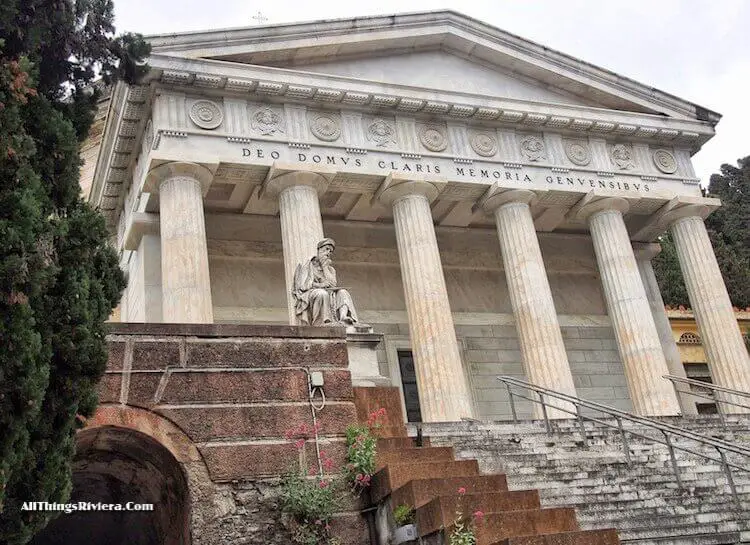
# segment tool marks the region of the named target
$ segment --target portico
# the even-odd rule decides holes
[[[689,158],[712,135],[719,116],[626,79],[607,79],[593,66],[583,79],[575,60],[554,52],[541,56],[537,46],[450,12],[369,19],[368,56],[355,56],[357,36],[338,33],[335,21],[233,31],[153,38],[152,72],[143,86],[117,88],[91,196],[107,215],[131,281],[122,308],[123,321],[296,323],[292,293],[295,266],[315,255],[317,243],[325,237],[336,238],[339,283],[351,292],[363,319],[383,335],[376,378],[400,386],[399,351],[412,352],[423,420],[454,421],[464,418],[501,418],[508,410],[494,375],[518,374],[539,385],[655,416],[687,412],[662,375],[679,372],[667,363],[675,341],[660,332],[665,319],[652,287],[644,284],[647,251],[664,231],[671,228],[716,384],[750,391],[750,365],[701,219],[721,204],[702,195]],[[462,87],[426,74],[423,88],[402,81],[409,67],[418,71],[426,59],[457,68]],[[145,301],[154,291],[162,298],[158,315]],[[312,45],[301,37],[314,28],[322,41]],[[160,271],[154,271],[152,241],[157,242]],[[398,53],[413,40],[419,46],[409,55]],[[519,42],[515,54],[504,46],[510,38]],[[551,410],[552,417],[570,417],[564,410]],[[326,55],[321,42],[338,53]]]

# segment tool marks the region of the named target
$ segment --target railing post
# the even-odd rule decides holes
[[[717,447],[716,448],[721,458],[722,464],[733,498],[740,509],[742,508],[740,500],[738,496],[732,473],[731,468],[728,463],[724,452],[721,448]]]
[[[719,417],[722,427],[726,432],[727,426],[725,417],[723,409],[721,403],[721,397],[720,393],[716,391],[712,391],[712,397],[716,405],[717,409],[717,413]]]
[[[662,430],[668,449],[673,469],[679,489],[683,491],[683,485],[680,477],[676,458],[672,444],[671,439],[669,435],[666,431]]]
[[[506,387],[508,391],[511,409],[513,418],[514,424],[518,423],[517,411],[516,410],[513,394],[511,387],[511,385],[507,383],[505,383]]]
[[[584,446],[587,446],[587,439],[584,421],[583,416],[581,410],[581,406],[576,403],[575,404],[578,422],[582,439]]]
[[[550,423],[546,406],[544,399],[544,395],[540,392],[538,393],[542,407],[543,416],[545,423],[545,427],[548,435],[552,435],[551,423]]]
[[[631,459],[629,451],[629,444],[627,439],[627,435],[624,429],[622,419],[618,416],[616,419],[621,436],[623,445],[623,449],[625,454],[626,460],[628,465],[631,465]]]

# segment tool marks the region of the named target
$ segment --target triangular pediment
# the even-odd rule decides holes
[[[308,64],[295,68],[308,72],[333,75],[392,84],[519,100],[593,107],[605,107],[601,103],[560,90],[552,89],[540,81],[511,74],[498,67],[493,67],[462,58],[456,54],[438,50],[362,58],[333,60]]]
[[[470,95],[607,109],[717,122],[719,115],[691,103],[619,75],[451,11],[432,12],[264,26],[235,29],[152,36],[148,37],[155,55],[196,60],[203,59],[233,64],[261,66],[417,88],[463,93]]]

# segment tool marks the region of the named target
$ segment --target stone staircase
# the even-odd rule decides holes
[[[629,435],[630,464],[625,457],[619,430],[587,421],[585,442],[575,420],[553,421],[553,433],[547,435],[543,421],[526,421],[519,423],[476,423],[424,424],[422,430],[434,446],[453,446],[458,458],[477,460],[482,473],[504,472],[510,489],[538,489],[543,508],[575,507],[580,527],[586,530],[617,527],[621,542],[643,545],[713,545],[750,543],[750,473],[735,470],[733,474],[739,497],[739,503],[733,498],[721,465],[678,450],[676,454],[682,487],[678,486],[666,445]],[[750,418],[729,415],[726,431],[715,416],[660,418],[663,422],[699,433],[750,447]],[[688,440],[675,440],[674,444],[718,456],[714,448],[699,446]],[[625,425],[629,429],[646,435],[661,433],[639,425]],[[750,468],[750,460],[733,454],[730,460]]]
[[[379,544],[386,544],[392,527],[389,520],[392,509],[398,505],[405,504],[415,507],[418,532],[423,545],[443,545],[449,541],[457,510],[469,515],[479,509],[485,514],[475,528],[476,545],[619,545],[617,533],[614,529],[581,530],[574,508],[566,507],[542,508],[539,492],[535,490],[508,491],[507,477],[502,474],[481,474],[478,460],[470,459],[455,460],[454,448],[447,446],[430,446],[431,439],[427,437],[418,442],[407,436],[406,427],[396,423],[401,421],[400,404],[397,390],[386,388],[355,389],[355,403],[361,421],[372,408],[387,407],[390,420],[380,433],[389,437],[379,438],[377,456],[378,469],[373,477],[369,500],[378,507]],[[466,493],[458,493],[459,487],[464,488]]]

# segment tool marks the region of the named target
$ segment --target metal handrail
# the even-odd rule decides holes
[[[670,375],[665,375],[662,377],[670,381],[676,393],[688,394],[698,398],[710,400],[716,404],[718,414],[722,427],[726,429],[725,411],[722,407],[723,404],[750,410],[750,405],[735,402],[722,398],[725,396],[715,395],[718,393],[728,394],[750,400],[750,393],[730,388],[718,386],[711,383]],[[699,392],[691,390],[685,390],[678,388],[678,383],[691,385],[706,389],[711,391],[711,393]]]
[[[720,464],[725,474],[731,493],[737,505],[741,507],[731,468],[750,473],[750,467],[727,461],[726,453],[730,453],[742,456],[750,463],[750,449],[742,446],[700,434],[648,418],[636,415],[595,402],[586,400],[539,386],[514,377],[501,376],[497,379],[504,383],[508,391],[514,423],[519,423],[515,405],[514,396],[541,404],[547,434],[552,434],[552,428],[547,409],[548,405],[556,410],[566,413],[577,419],[584,445],[587,441],[584,420],[591,421],[612,428],[617,428],[620,433],[627,464],[631,463],[627,434],[637,436],[667,446],[672,467],[678,487],[682,490],[683,486],[678,469],[675,450],[680,450]],[[702,445],[715,448],[718,453],[718,458],[709,455],[672,442],[672,436],[694,441]],[[660,439],[632,430],[626,429],[623,425],[623,421],[629,421],[660,432],[664,438]],[[581,408],[587,408],[608,415],[616,420],[616,424],[591,416],[584,415]],[[571,404],[575,407],[575,411],[545,402],[545,396],[555,398]],[[512,386],[537,393],[538,399],[513,392]]]

